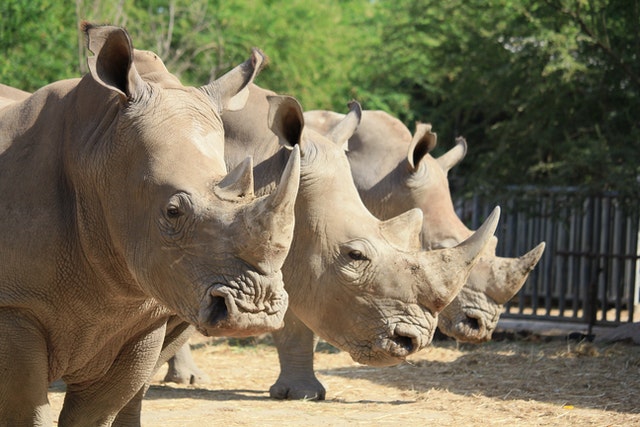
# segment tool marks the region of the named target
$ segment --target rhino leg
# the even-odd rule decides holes
[[[68,384],[63,407],[59,420],[59,425],[72,426],[111,426],[119,412],[139,394],[143,395],[146,390],[140,391],[150,379],[159,356],[165,335],[166,322],[151,330],[146,334],[124,346],[116,359],[102,379],[87,386],[81,386],[74,384]]]
[[[278,353],[280,365],[280,373],[276,383],[269,388],[270,396],[275,399],[310,400],[325,400],[326,389],[315,376],[313,361],[314,352],[318,339],[314,333],[288,309],[285,317],[285,325],[283,329],[272,333]]]
[[[182,384],[201,384],[210,382],[210,378],[206,373],[199,369],[192,357],[190,347],[187,341],[180,349],[179,349],[173,357],[168,360],[168,370],[163,382],[172,382]]]
[[[187,323],[182,321],[178,317],[174,316],[168,320],[166,327],[166,331],[161,351],[152,374],[148,378],[146,382],[135,395],[119,412],[111,427],[138,427],[142,424],[140,419],[142,402],[143,398],[150,386],[150,381],[153,374],[171,358],[185,347],[189,350],[188,342],[189,337],[195,332],[195,328]]]
[[[3,377],[0,383],[0,425],[42,425],[51,426],[53,422],[47,395],[48,389],[48,356],[46,339],[42,336],[40,327],[16,310],[2,309],[0,313],[0,368]]]

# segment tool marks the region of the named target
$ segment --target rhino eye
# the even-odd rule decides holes
[[[360,251],[358,250],[353,250],[349,252],[349,257],[354,260],[359,261],[364,261],[369,259]]]
[[[180,212],[179,208],[176,206],[169,206],[167,209],[166,214],[167,212],[167,217],[176,219],[175,218],[179,217],[181,213]]]

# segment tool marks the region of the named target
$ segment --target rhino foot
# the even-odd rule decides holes
[[[194,366],[194,367],[185,368],[181,369],[169,369],[162,382],[170,382],[180,384],[205,384],[210,382],[210,377],[205,373],[198,368]]]
[[[283,380],[279,378],[274,385],[271,386],[269,392],[271,398],[281,400],[289,399],[290,400],[325,400],[326,391],[323,385],[315,378],[312,380],[298,381],[294,382]]]
[[[181,384],[203,384],[211,382],[209,376],[197,367],[191,355],[189,344],[187,342],[168,362],[168,370],[163,380],[165,382],[171,382]]]

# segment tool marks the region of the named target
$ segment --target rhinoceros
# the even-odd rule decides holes
[[[325,399],[325,389],[315,376],[313,368],[313,354],[318,336],[350,354],[354,360],[364,364],[383,366],[399,363],[431,342],[436,322],[436,316],[457,294],[478,254],[492,236],[499,216],[498,210],[477,234],[457,247],[435,251],[422,251],[419,240],[422,213],[415,209],[384,221],[378,220],[367,210],[358,196],[342,146],[352,134],[360,120],[360,106],[354,104],[351,112],[325,136],[306,128],[301,107],[294,98],[280,96],[251,84],[248,101],[243,109],[222,114],[225,131],[225,156],[228,167],[234,167],[243,156],[251,155],[256,163],[254,170],[256,193],[269,194],[293,146],[299,146],[301,153],[301,183],[296,205],[296,224],[292,246],[283,268],[285,286],[290,296],[290,305],[286,315],[284,329],[273,333],[280,360],[281,374],[269,391],[273,398],[310,399]],[[191,374],[188,370],[182,375],[187,381]]]
[[[242,336],[266,332],[281,327],[288,300],[280,270],[292,241],[295,200],[299,183],[299,153],[294,151],[275,192],[259,199],[253,195],[252,161],[246,158],[228,175],[224,161],[224,132],[219,113],[229,108],[241,108],[246,100],[246,88],[263,64],[263,53],[254,49],[250,59],[210,84],[197,88],[182,86],[175,76],[145,80],[133,64],[133,47],[128,33],[123,28],[82,24],[93,57],[88,59],[90,72],[82,78],[55,82],[23,99],[7,103],[0,111],[0,297],[0,425],[52,425],[47,395],[49,383],[60,378],[68,385],[58,425],[110,425],[122,407],[139,391],[157,365],[162,348],[172,343],[165,336],[168,321],[179,316],[179,323],[190,322],[204,334]]]
[[[361,118],[360,105],[354,102],[346,117],[323,135],[306,127],[301,105],[292,97],[272,95],[251,84],[249,100],[243,109],[222,114],[225,131],[225,159],[231,168],[249,153],[255,160],[256,193],[263,194],[271,192],[291,148],[298,146],[301,152],[301,181],[296,206],[296,224],[291,250],[283,266],[283,275],[290,302],[283,329],[273,333],[281,364],[281,374],[269,391],[273,398],[302,398],[323,399],[326,391],[314,376],[312,356],[318,336],[350,354],[356,362],[374,366],[386,366],[399,363],[431,342],[437,321],[437,315],[457,295],[478,255],[493,235],[499,214],[498,209],[475,236],[452,248],[430,251],[422,250],[419,239],[423,216],[419,209],[412,209],[384,221],[377,220],[364,206],[355,187],[343,145],[354,132]],[[265,132],[267,124],[277,138]]]
[[[459,136],[455,146],[437,159],[428,153],[436,146],[437,138],[430,124],[419,123],[413,135],[400,120],[383,111],[364,110],[361,125],[348,141],[347,154],[356,185],[364,203],[378,218],[385,219],[405,210],[418,207],[423,211],[422,245],[426,250],[453,246],[469,237],[472,233],[455,213],[447,178],[448,171],[462,160],[467,150],[466,140]],[[496,257],[495,252],[497,240],[494,236],[471,272],[467,283],[455,299],[439,315],[438,326],[442,332],[460,341],[477,343],[489,340],[496,326],[504,304],[516,295],[542,255],[545,247],[544,241],[523,256],[516,258]],[[305,119],[308,126],[321,132],[330,129],[345,116],[332,111],[316,110],[305,112]]]

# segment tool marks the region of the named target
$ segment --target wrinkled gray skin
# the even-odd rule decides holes
[[[0,425],[53,425],[47,395],[49,382],[61,379],[68,385],[59,426],[110,426],[118,412],[147,382],[169,347],[185,343],[179,339],[188,320],[204,334],[241,336],[265,332],[281,327],[288,298],[283,286],[281,268],[292,241],[295,199],[299,182],[299,156],[295,151],[275,193],[257,200],[252,193],[252,162],[246,160],[227,175],[223,158],[224,132],[219,113],[226,108],[241,108],[246,100],[246,87],[258,71],[264,57],[256,50],[251,59],[206,87],[184,88],[174,76],[145,81],[132,64],[133,50],[129,36],[122,28],[83,25],[93,57],[88,60],[91,72],[81,79],[56,82],[21,100],[4,97],[0,113],[0,248],[0,373]]]
[[[383,222],[375,218],[363,205],[357,193],[342,145],[352,134],[360,118],[359,106],[355,105],[351,112],[325,136],[305,128],[301,107],[293,98],[270,96],[274,93],[251,84],[249,100],[243,110],[223,114],[227,163],[231,167],[248,154],[257,159],[254,171],[257,193],[270,193],[292,147],[299,146],[301,151],[301,183],[296,205],[296,226],[292,248],[283,267],[285,285],[290,296],[290,307],[285,318],[285,328],[273,334],[280,358],[281,374],[269,391],[273,398],[324,399],[326,391],[313,372],[313,354],[318,335],[334,345],[348,352],[358,362],[377,366],[394,365],[431,342],[437,315],[456,295],[480,251],[493,233],[497,219],[497,212],[480,233],[458,247],[440,251],[420,251],[419,234],[422,212],[413,210]],[[268,134],[270,128],[277,136]]]
[[[348,143],[347,154],[356,185],[364,203],[378,218],[385,219],[405,210],[418,207],[423,211],[422,244],[425,249],[435,249],[454,246],[472,234],[455,213],[447,178],[448,171],[462,160],[466,152],[466,141],[460,137],[455,146],[439,158],[432,157],[429,153],[436,145],[436,134],[431,132],[431,124],[418,124],[414,135],[397,119],[382,111],[364,111],[362,122]],[[445,308],[439,317],[438,326],[443,332],[459,341],[479,343],[489,340],[497,324],[502,308],[520,289],[542,255],[545,246],[544,242],[520,258],[504,258],[495,256],[496,238],[484,250],[480,260],[473,269],[466,284],[452,303]],[[327,111],[310,111],[305,113],[306,125],[321,132],[327,131],[345,117],[341,114]]]

